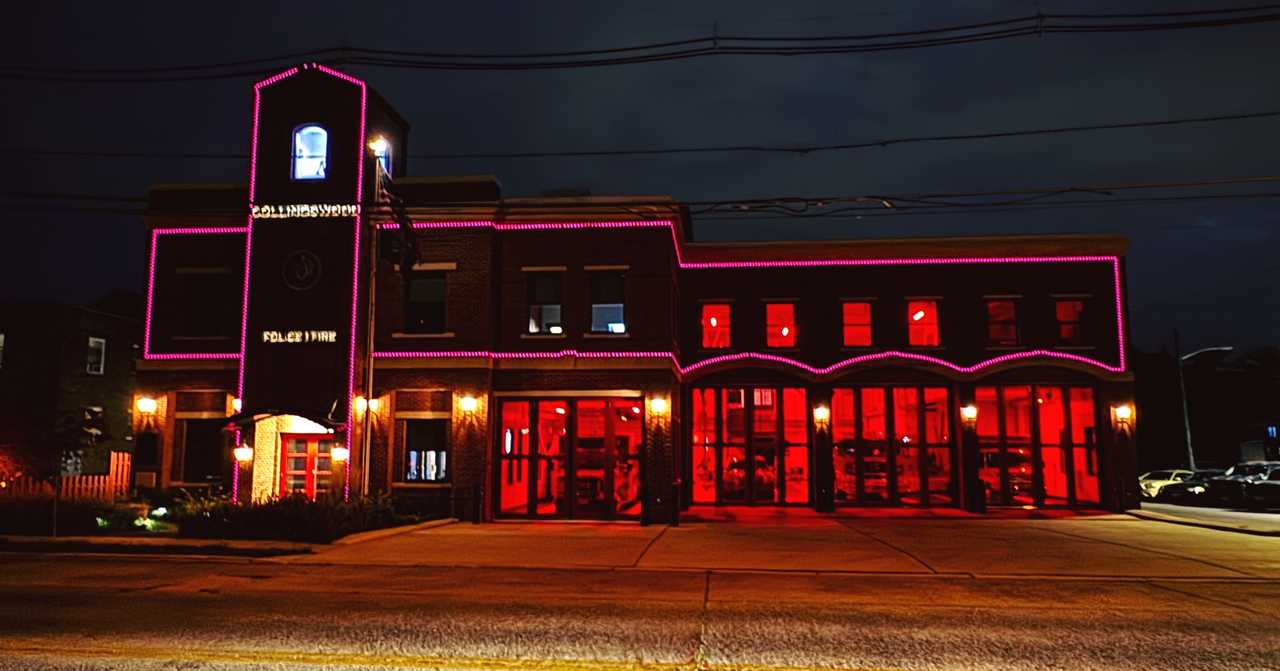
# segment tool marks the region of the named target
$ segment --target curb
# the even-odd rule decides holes
[[[1280,530],[1272,531],[1237,527],[1228,525],[1161,514],[1152,512],[1129,510],[1124,513],[1139,519],[1221,531],[1267,537],[1280,537]]]
[[[9,553],[54,554],[84,554],[130,556],[200,556],[258,558],[310,555],[315,551],[311,546],[297,544],[279,545],[242,546],[216,541],[189,544],[161,543],[135,544],[101,541],[38,539],[16,541],[9,539],[0,539],[0,552]]]
[[[392,536],[456,524],[459,520],[455,518],[431,520],[413,525],[406,525],[390,527],[352,534],[338,539],[329,544],[331,547],[336,546],[352,545]]]

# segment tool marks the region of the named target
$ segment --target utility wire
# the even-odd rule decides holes
[[[423,160],[509,159],[540,158],[666,155],[740,152],[804,155],[834,151],[847,151],[912,144],[993,139],[1111,130],[1164,127],[1191,124],[1249,120],[1280,117],[1280,109],[1247,113],[1044,128],[891,138],[851,143],[799,145],[722,145],[693,147],[639,148],[518,152],[444,153],[408,154],[410,159]],[[29,147],[0,147],[0,154],[32,157],[39,156],[79,158],[202,159],[223,159],[248,160],[248,154],[204,152],[158,152],[63,150]]]
[[[0,65],[0,79],[57,82],[107,83],[192,81],[265,75],[279,68],[282,61],[306,57],[330,64],[441,70],[536,70],[616,66],[722,55],[783,57],[859,53],[935,47],[1054,34],[1119,33],[1221,28],[1280,21],[1280,5],[1270,4],[1239,8],[1211,9],[1139,14],[1037,14],[985,22],[882,33],[799,37],[712,35],[680,40],[589,50],[514,53],[431,52],[350,47],[334,47],[263,58],[181,66],[110,68],[45,67],[19,64]]]

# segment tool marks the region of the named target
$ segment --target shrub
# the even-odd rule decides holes
[[[193,538],[254,539],[285,540],[314,543],[328,543],[348,534],[414,522],[418,518],[396,515],[388,495],[344,502],[337,498],[319,498],[312,502],[299,494],[248,504],[235,504],[226,496],[190,495],[175,504],[173,513],[180,537]]]
[[[23,498],[17,499],[0,500],[0,533],[28,535],[49,535],[52,531],[54,501],[50,498]],[[58,535],[86,535],[98,533],[118,522],[110,504],[90,501],[63,501],[58,502]],[[126,528],[131,519],[122,523]]]

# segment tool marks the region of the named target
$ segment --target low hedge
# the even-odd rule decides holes
[[[178,537],[195,538],[282,540],[312,543],[327,543],[349,534],[416,522],[420,518],[398,515],[394,512],[390,497],[363,498],[344,503],[340,498],[318,498],[312,502],[300,494],[247,504],[235,504],[226,496],[207,496],[191,497],[176,503],[172,520],[178,524]]]
[[[58,502],[58,534],[68,536],[97,534],[107,530],[128,530],[137,514],[129,511],[117,512],[110,504],[88,501],[63,501]],[[53,514],[54,502],[52,498],[22,498],[0,500],[0,534],[37,535],[50,535],[53,530]]]

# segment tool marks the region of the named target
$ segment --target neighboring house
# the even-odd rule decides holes
[[[63,417],[82,417],[85,411],[102,414],[99,423],[107,435],[97,449],[84,452],[78,468],[85,474],[106,474],[110,461],[110,451],[132,452],[132,405],[136,362],[141,335],[141,298],[128,293],[114,293],[91,305],[77,306],[43,303],[12,303],[0,305],[0,445],[10,450],[27,450],[49,435]]]
[[[243,498],[390,493],[401,507],[461,512],[482,496],[484,518],[667,518],[674,505],[957,506],[979,487],[992,505],[1130,508],[1138,502],[1132,426],[1133,378],[1126,360],[1125,239],[1115,236],[1025,236],[736,243],[695,242],[689,212],[667,197],[503,197],[496,178],[405,178],[408,124],[361,81],[320,65],[306,63],[256,85],[248,186],[164,186],[151,190],[147,333],[139,373],[139,402],[152,410],[136,427],[159,446],[159,459],[136,470],[162,487],[232,489]],[[960,407],[973,403],[979,409],[973,453],[960,449]],[[404,207],[382,207],[381,175],[388,171]],[[398,209],[413,223],[392,221]]]

